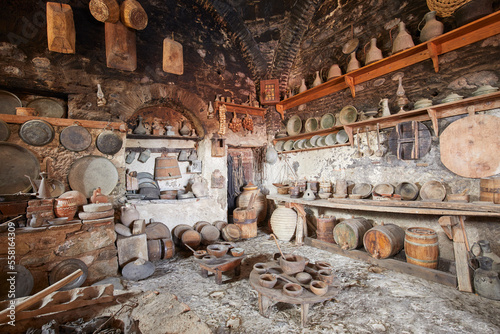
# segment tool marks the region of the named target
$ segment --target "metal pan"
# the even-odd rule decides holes
[[[110,130],[105,130],[99,134],[96,140],[96,145],[99,151],[105,154],[113,155],[120,151],[123,144],[121,137],[117,134]]]
[[[40,172],[40,164],[36,156],[30,151],[16,144],[0,142],[0,155],[1,159],[0,168],[0,194],[14,194],[20,192],[28,192],[31,188],[31,184],[25,176],[26,175],[30,176],[33,180],[37,178]]]
[[[78,122],[74,122],[76,123],[62,130],[60,134],[60,143],[67,149],[71,151],[78,152],[82,151],[86,149],[91,145],[92,141],[92,137],[89,131]]]
[[[10,136],[10,129],[8,125],[5,121],[1,120],[0,121],[0,141],[7,141]]]
[[[19,135],[23,141],[30,145],[37,146],[43,146],[49,143],[54,139],[55,133],[54,129],[51,124],[45,121],[41,120],[31,120],[22,124],[19,130]]]
[[[15,115],[16,113],[16,107],[22,107],[22,103],[18,97],[12,93],[8,92],[9,91],[0,90],[0,114],[8,114]]]
[[[65,109],[63,105],[57,101],[47,98],[40,98],[32,101],[27,104],[27,107],[34,108],[40,117],[48,117],[59,118],[63,117],[65,113]]]
[[[99,187],[101,188],[101,193],[105,195],[109,195],[117,185],[118,181],[118,172],[114,164],[104,157],[98,156],[86,156],[76,160],[71,167],[68,175],[68,179],[71,189],[80,191],[88,198],[92,197],[93,190]]]

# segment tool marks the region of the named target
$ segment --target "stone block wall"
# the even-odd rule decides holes
[[[116,235],[114,231],[114,222],[110,220],[103,222],[70,223],[72,224],[35,228],[22,228],[16,229],[15,236],[16,263],[24,266],[32,273],[34,280],[33,294],[49,286],[49,275],[51,270],[63,260],[74,258],[82,260],[88,266],[88,276],[83,286],[90,285],[104,278],[118,275],[117,251],[115,245]],[[0,258],[6,258],[8,249],[7,232],[0,233]]]

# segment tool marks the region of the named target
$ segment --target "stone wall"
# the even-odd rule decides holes
[[[17,228],[15,234],[16,263],[23,265],[32,273],[34,280],[33,294],[49,286],[49,276],[52,269],[62,261],[74,258],[82,260],[88,266],[88,276],[83,286],[87,286],[109,276],[116,276],[118,272],[117,251],[115,245],[116,235],[114,231],[114,224],[112,220],[104,222],[72,223],[65,225],[58,225],[36,228]],[[0,258],[7,258],[7,233],[0,233]]]

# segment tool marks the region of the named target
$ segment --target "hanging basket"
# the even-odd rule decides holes
[[[455,11],[461,6],[466,3],[472,0],[427,0],[427,5],[430,11],[436,11],[436,14],[440,17],[448,17],[452,16]]]

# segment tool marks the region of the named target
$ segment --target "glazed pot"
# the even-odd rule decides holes
[[[74,217],[77,211],[77,206],[76,199],[74,198],[57,198],[59,199],[55,199],[54,214],[55,212],[56,217],[60,218],[62,217],[66,217],[69,219],[67,220],[72,220]]]

